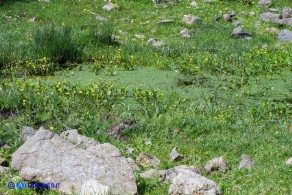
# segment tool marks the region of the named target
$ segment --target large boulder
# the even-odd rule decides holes
[[[215,182],[204,177],[198,174],[191,171],[185,170],[181,170],[177,176],[173,179],[168,194],[171,195],[196,195],[203,194],[214,195],[221,194],[221,191],[219,187]]]
[[[135,179],[134,171],[127,159],[121,156],[117,148],[109,144],[99,144],[93,140],[80,135],[76,133],[76,129],[62,134],[63,139],[59,136],[50,131],[41,128],[14,153],[12,157],[12,168],[19,171],[19,173],[23,180],[34,181],[45,183],[60,183],[60,189],[63,193],[68,194],[76,193],[80,195],[82,184],[84,188],[89,186],[88,182],[93,180],[97,181],[100,185],[108,186],[112,194],[137,194],[137,187]],[[96,185],[94,185],[93,189],[96,189]]]

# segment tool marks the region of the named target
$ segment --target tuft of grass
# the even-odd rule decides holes
[[[36,55],[39,59],[45,57],[49,59],[54,63],[61,65],[61,68],[65,64],[69,62],[80,62],[82,57],[82,52],[83,48],[73,39],[72,34],[72,29],[69,27],[57,27],[52,25],[48,27],[37,28],[32,38],[33,40],[33,48]]]

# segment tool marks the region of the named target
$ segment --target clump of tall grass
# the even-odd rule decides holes
[[[117,45],[119,44],[114,34],[115,34],[115,28],[114,24],[110,21],[105,21],[99,26],[98,31],[96,31],[92,29],[91,32],[91,36],[93,36],[95,42],[102,45],[107,45],[112,46]]]
[[[77,41],[73,39],[72,34],[72,29],[69,27],[57,27],[53,25],[48,27],[38,28],[33,35],[33,49],[38,59],[45,57],[51,60],[51,62],[55,63],[64,67],[66,63],[71,62],[81,61],[83,51],[83,47],[77,43]]]

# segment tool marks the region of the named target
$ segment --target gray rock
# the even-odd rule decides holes
[[[249,12],[250,17],[251,16],[255,16],[256,15],[255,12],[251,11],[253,12]]]
[[[149,38],[147,42],[147,44],[152,44],[158,41],[156,38]]]
[[[110,2],[107,3],[107,4],[102,7],[104,9],[108,11],[110,11],[114,9],[118,9],[119,7],[119,6],[114,4]]]
[[[70,130],[68,130],[61,133],[60,136],[64,139],[74,144],[78,147],[85,149],[89,148],[88,147],[96,146],[99,144],[94,139],[90,138],[88,138],[79,134],[78,135],[78,130],[74,129]]]
[[[35,23],[37,21],[37,17],[33,17],[29,19],[28,22]]]
[[[185,157],[178,152],[176,147],[174,147],[171,152],[170,155],[171,162],[172,161],[178,161],[183,159]]]
[[[25,126],[23,128],[23,132],[22,130],[23,134],[23,140],[26,141],[35,134],[35,129],[31,127]]]
[[[187,38],[191,38],[192,34],[192,31],[188,29],[184,28],[186,29],[183,29],[180,33],[182,37]]]
[[[155,47],[160,47],[165,45],[166,44],[162,41],[158,41],[156,42],[155,42],[151,45]]]
[[[289,158],[286,162],[285,164],[289,166],[292,166],[292,158]]]
[[[292,18],[285,18],[283,19],[282,19],[277,22],[278,24],[283,25],[292,26]]]
[[[231,21],[232,20],[229,14],[223,14],[223,16],[222,16],[225,21]]]
[[[270,8],[269,11],[270,12],[275,13],[279,13],[279,9],[274,8]]]
[[[98,143],[93,143],[92,140],[83,140],[83,143],[91,143],[92,146],[85,144],[86,149],[77,146],[68,141],[71,140],[78,142],[79,139],[73,131],[69,132],[64,139],[48,130],[40,129],[12,155],[12,160],[11,167],[18,171],[23,180],[43,182],[44,183],[48,182],[61,183],[60,189],[63,193],[70,194],[74,193],[71,190],[73,186],[75,191],[78,195],[81,191],[82,184],[91,180],[96,180],[100,183],[110,188],[112,194],[137,194],[137,187],[135,179],[134,171],[125,157],[114,157],[108,151],[112,151],[113,145],[107,150],[102,146],[101,148]],[[94,148],[96,148],[94,153]]]
[[[4,158],[0,158],[0,166],[5,167],[9,167],[9,162],[5,159]]]
[[[214,3],[218,1],[216,0],[205,0],[202,2],[207,3]]]
[[[198,5],[196,1],[192,1],[190,4],[191,6],[195,7],[199,6]]]
[[[251,37],[253,36],[249,33],[244,31],[242,27],[237,27],[233,30],[232,35],[233,36],[239,38],[244,38]]]
[[[129,127],[129,125],[122,123],[118,123],[120,124],[114,124],[108,128],[107,133],[108,131],[108,135],[115,137],[120,137]]]
[[[182,21],[182,23],[189,25],[192,25],[197,24],[202,22],[202,19],[200,17],[191,15],[184,15]]]
[[[52,1],[50,0],[38,0],[38,2],[42,2],[49,3]]]
[[[282,13],[283,18],[291,18],[292,16],[292,8],[289,8],[287,7],[283,9],[283,15]]]
[[[258,2],[258,6],[259,5],[267,7],[271,7],[272,5],[272,1],[270,0],[261,0]]]
[[[274,27],[269,27],[271,28],[266,28],[265,31],[266,33],[273,34],[278,34],[279,32],[279,30],[278,29]]]
[[[107,21],[108,19],[103,17],[99,15],[96,15],[96,20],[101,21]]]
[[[10,150],[12,148],[7,144],[3,145],[1,148],[4,150]]]
[[[147,37],[145,35],[141,34],[135,34],[134,37],[138,39],[145,39]]]
[[[80,195],[110,195],[110,188],[107,186],[100,183],[96,180],[88,180],[82,184],[81,191]]]
[[[221,191],[219,187],[215,182],[204,177],[196,173],[186,170],[182,170],[173,180],[169,189],[168,195],[196,195],[203,194],[214,195],[221,194]]]
[[[243,154],[241,158],[242,158],[239,166],[239,169],[249,169],[255,167],[256,163],[255,160],[254,160],[247,155],[245,154]]]
[[[221,157],[217,157],[207,162],[206,166],[205,164],[204,170],[208,173],[215,171],[224,171],[228,169],[228,165],[227,163],[222,156]]]
[[[160,165],[160,160],[154,156],[151,155],[147,153],[142,152],[144,153],[140,153],[137,158],[136,161],[137,164],[142,167],[155,167]]]
[[[140,169],[136,163],[132,158],[128,157],[127,160],[129,164],[132,168],[132,169],[136,171]]]
[[[166,20],[162,20],[156,23],[159,25],[167,24],[174,23],[174,20],[168,19],[164,19]]]
[[[268,12],[264,13],[263,13],[260,15],[260,19],[267,22],[274,22],[276,23],[281,19],[281,15],[279,14],[272,13]]]
[[[278,34],[278,38],[279,40],[284,41],[291,42],[292,40],[292,31],[286,30],[281,30]]]
[[[200,174],[200,172],[199,168],[198,168],[194,166],[180,165],[181,166],[176,166],[172,168],[165,170],[163,170],[159,171],[159,176],[163,178],[163,181],[170,182],[177,176],[178,176],[179,173],[183,171],[187,171],[185,170],[198,174]]]
[[[144,178],[145,179],[150,179],[155,177],[159,177],[160,176],[160,172],[156,169],[151,169],[149,170],[148,170],[144,172],[140,173],[140,177]]]
[[[9,169],[9,167],[4,167],[0,166],[0,175],[1,177],[6,174],[8,173]]]

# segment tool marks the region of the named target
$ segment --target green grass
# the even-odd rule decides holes
[[[263,21],[259,27],[255,27],[255,22],[259,20],[259,15],[268,9],[257,6],[257,2],[249,5],[241,1],[224,0],[209,4],[199,0],[196,8],[190,6],[188,1],[183,0],[177,5],[166,8],[156,8],[151,1],[125,0],[117,2],[121,9],[108,12],[100,8],[106,3],[102,1],[69,1],[55,0],[50,3],[44,3],[36,1],[15,1],[9,0],[0,5],[1,26],[0,31],[0,144],[9,144],[12,148],[8,151],[0,150],[1,156],[11,161],[10,155],[22,144],[21,131],[23,126],[44,127],[58,133],[70,128],[77,128],[81,134],[92,137],[101,142],[108,142],[118,147],[125,156],[135,158],[141,152],[147,152],[158,157],[162,162],[158,169],[165,169],[182,164],[199,166],[201,170],[207,161],[217,156],[224,156],[231,168],[227,172],[207,175],[202,170],[202,174],[218,183],[225,194],[292,194],[291,181],[292,168],[285,165],[285,161],[292,156],[291,150],[292,100],[292,49],[291,44],[278,41],[277,36],[264,33],[266,27],[274,27],[281,29],[292,29]],[[120,141],[107,135],[106,130],[114,122],[101,120],[106,114],[115,114],[123,118],[135,118],[141,128],[126,130],[127,141]],[[228,13],[231,9],[236,11],[236,20],[240,20],[246,31],[253,34],[253,39],[248,41],[232,38],[231,33],[234,27],[231,23],[221,21],[217,25],[213,21],[221,12]],[[136,175],[140,194],[167,194],[170,184],[159,184],[159,179],[145,180]],[[256,160],[258,166],[250,170],[237,169],[243,152]],[[203,19],[203,23],[195,26],[186,26],[180,22],[184,14],[197,15]],[[15,171],[10,171],[8,175],[0,178],[0,193],[8,192],[7,183],[19,174]],[[169,153],[175,145],[186,158],[179,162],[170,162]],[[167,45],[157,48],[147,44],[147,40],[152,37],[164,41]],[[189,39],[182,38],[178,33],[185,28],[192,29],[193,37]],[[290,5],[289,0],[273,1],[273,7],[281,9]],[[32,190],[12,190],[8,194],[38,194]],[[155,24],[162,19],[173,19],[174,23],[162,25]],[[100,22],[95,19],[97,14],[108,19],[110,22]],[[125,154],[126,147],[133,147],[136,151],[132,155]],[[255,16],[241,14],[242,11],[255,12]],[[145,39],[134,38],[136,34],[145,34]],[[27,22],[31,17],[38,17],[35,23]],[[112,35],[118,35],[120,44],[112,39]],[[53,191],[44,194],[58,194]]]

